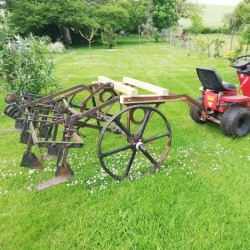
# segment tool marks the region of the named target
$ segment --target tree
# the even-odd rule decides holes
[[[101,39],[102,43],[108,47],[110,49],[112,49],[115,45],[116,47],[116,32],[122,29],[126,29],[131,26],[130,25],[130,16],[128,10],[127,10],[122,6],[121,2],[117,1],[119,2],[114,2],[106,4],[103,4],[99,5],[97,9],[95,14],[100,28],[101,34]]]
[[[250,43],[250,27],[249,29],[250,21],[250,1],[248,0],[244,0],[238,4],[234,10],[233,15],[234,17],[235,27],[243,31],[241,45],[243,49],[243,45],[246,45],[246,53],[248,53],[248,47]]]
[[[195,47],[197,50],[196,44],[197,46],[196,42],[196,38],[198,34],[200,34],[204,27],[203,24],[203,20],[201,15],[196,13],[192,15],[190,19],[191,20],[191,24],[189,29],[191,33],[193,33],[195,35],[194,40]]]
[[[234,18],[234,13],[228,13],[230,14],[225,14],[223,17],[222,21],[224,25],[224,28],[230,32],[231,34],[230,51],[232,51],[233,45],[233,40],[235,31],[237,27],[236,28],[235,16]]]
[[[128,28],[130,25],[130,16],[128,11],[121,6],[119,2],[113,2],[104,5],[100,5],[96,12],[96,16],[100,27],[111,26],[114,31],[115,32],[119,30]]]
[[[191,2],[192,1],[184,0],[176,0],[177,10],[178,18],[184,18],[189,19],[194,14],[201,14],[204,7],[201,5],[196,4]]]
[[[102,41],[105,46],[106,44],[108,48],[111,49],[115,46],[116,46],[116,35],[113,29],[110,25],[105,25],[104,29],[101,35],[102,37]]]
[[[84,36],[88,33],[88,37],[95,28],[92,24],[95,23],[100,27],[96,33],[99,37],[105,26],[111,27],[114,33],[120,30],[132,31],[136,31],[141,25],[146,23],[146,19],[145,12],[147,8],[147,0],[117,0],[113,1],[109,0],[36,0],[12,0],[8,2],[8,7],[11,11],[13,15],[12,20],[18,27],[20,34],[27,35],[30,33],[40,36],[46,35],[50,37],[52,41],[60,40],[69,45],[77,39],[82,40],[79,29]],[[170,27],[177,22],[179,17],[176,2],[181,0],[152,0],[152,5],[151,14],[153,25],[159,30],[165,28]],[[184,0],[186,6],[191,6]]]
[[[246,49],[245,53],[248,54],[248,51],[250,43],[250,27],[249,25],[245,27],[243,34],[242,40],[242,44],[246,45]]]
[[[44,26],[48,24],[48,20],[45,16],[45,4],[40,2],[36,4],[36,2],[31,0],[31,1],[26,0],[22,1],[14,0],[11,3],[10,7],[12,15],[12,21],[18,28],[18,32],[24,35],[27,35],[32,32],[33,33],[39,34],[41,30]]]
[[[171,27],[172,26],[178,21],[178,18],[176,6],[176,0],[153,0],[152,4],[153,4],[152,10],[152,14],[153,22],[154,26],[159,30]]]
[[[146,18],[146,23],[144,24],[142,24],[142,34],[147,40],[149,43],[150,38],[155,37],[157,33],[157,29],[158,28],[154,27],[152,17],[151,10],[152,12],[152,0],[147,0],[147,9],[145,14]]]
[[[234,13],[232,12],[233,13],[228,13],[223,16],[222,20],[224,29],[230,32],[231,32],[232,29],[236,30],[234,29],[236,29],[236,25]]]
[[[195,38],[196,40],[196,36],[201,33],[201,32],[204,28],[203,23],[203,19],[201,15],[196,13],[194,14],[190,17],[191,22],[190,29],[190,30],[191,33],[195,34]]]
[[[250,2],[249,0],[245,0],[241,2],[236,6],[236,7],[234,11],[235,26],[239,28],[242,27],[247,24],[250,24]]]
[[[141,2],[145,0],[125,0],[127,1],[122,0],[118,0],[117,2],[118,6],[119,6],[125,10],[128,14],[128,19],[126,22],[126,27],[124,27],[126,31],[136,32],[138,27],[138,23],[142,23],[141,20],[145,20],[145,7]]]
[[[80,35],[88,41],[89,47],[89,53],[91,50],[91,45],[94,41],[93,39],[98,30],[98,29],[99,28],[97,24],[95,27],[93,26],[89,29],[91,30],[87,32],[89,33],[84,33],[84,35],[80,29],[79,31]]]
[[[90,32],[87,34],[83,34],[81,30],[79,30],[80,35],[87,40],[89,44],[89,48],[91,48],[91,43],[92,45],[94,36],[98,30],[98,27],[94,28],[95,27],[91,27]]]
[[[210,58],[210,47],[212,44],[213,43],[208,40],[198,39],[197,41],[197,45],[200,49],[200,53],[203,54],[204,54],[206,50],[208,51],[208,55]]]
[[[11,11],[13,15],[12,19],[13,23],[17,25],[20,33],[24,35],[27,35],[32,32],[33,34],[41,36],[42,35],[48,35],[54,40],[61,38],[65,43],[70,45],[71,41],[71,33],[70,28],[74,28],[75,30],[79,30],[79,28],[83,28],[88,21],[87,10],[87,6],[84,1],[80,0],[71,1],[69,0],[55,0],[51,1],[35,0],[25,0],[21,1],[17,0],[12,0],[11,5]]]
[[[218,38],[217,38],[211,42],[214,44],[214,57],[216,57],[220,58],[220,51],[223,46],[223,43],[224,45],[225,41],[221,40]]]

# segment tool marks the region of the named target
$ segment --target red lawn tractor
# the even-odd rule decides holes
[[[250,131],[250,55],[245,55],[231,60],[230,66],[237,69],[237,73],[240,84],[239,88],[235,85],[224,82],[213,68],[200,67],[196,69],[199,79],[203,87],[200,88],[202,96],[196,99],[200,103],[206,108],[206,119],[219,124],[222,131],[225,135],[233,138],[247,135]],[[201,118],[202,116],[200,109],[196,106],[191,106],[190,113],[191,118],[196,122],[201,124],[206,122]]]

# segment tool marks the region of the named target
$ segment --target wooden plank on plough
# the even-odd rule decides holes
[[[167,89],[148,83],[127,77],[119,82],[103,76],[99,76],[97,81],[87,85],[79,85],[45,96],[39,96],[28,93],[21,94],[19,97],[8,95],[7,104],[4,113],[15,120],[15,128],[21,130],[20,142],[27,145],[20,166],[30,168],[43,168],[44,160],[51,157],[57,158],[54,178],[36,186],[40,190],[63,182],[74,177],[74,173],[67,160],[69,151],[74,148],[83,148],[85,144],[80,134],[88,129],[100,131],[97,147],[97,154],[102,168],[111,176],[119,180],[153,172],[161,165],[168,154],[171,144],[171,129],[167,119],[158,109],[161,104],[171,101],[183,101],[196,106],[201,110],[202,118],[206,119],[202,105],[186,95],[175,95]],[[47,155],[36,156],[33,150],[35,146],[39,148],[40,153],[44,147],[47,151]],[[138,94],[140,89],[149,93]]]

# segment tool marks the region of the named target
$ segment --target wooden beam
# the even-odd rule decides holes
[[[166,102],[165,100],[166,96],[162,96],[154,94],[149,94],[147,95],[139,95],[135,97],[133,97],[125,95],[121,95],[120,98],[120,103],[123,104],[137,104],[154,103],[159,103]]]
[[[114,89],[123,93],[127,95],[128,96],[129,96],[133,97],[138,96],[138,90],[129,86],[127,86],[120,82],[118,82],[103,76],[98,76],[98,81],[102,83],[105,83],[110,82],[114,84]]]
[[[123,82],[146,90],[150,92],[154,93],[161,96],[168,96],[169,94],[169,90],[161,87],[155,86],[155,85],[144,82],[134,79],[127,77],[123,77]]]

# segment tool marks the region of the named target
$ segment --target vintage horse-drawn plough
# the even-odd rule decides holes
[[[15,128],[21,130],[20,142],[28,145],[23,155],[21,166],[31,168],[42,168],[42,161],[49,157],[57,157],[55,178],[37,186],[37,189],[42,189],[65,181],[75,176],[67,161],[68,153],[71,148],[82,148],[84,144],[84,136],[80,135],[90,129],[99,131],[98,152],[98,157],[101,165],[108,174],[117,179],[123,179],[132,174],[133,170],[139,170],[140,175],[153,172],[159,167],[168,154],[171,144],[171,131],[170,126],[166,118],[159,110],[160,105],[172,101],[183,101],[190,105],[190,116],[196,123],[203,123],[207,120],[220,124],[222,132],[227,136],[235,138],[247,135],[250,131],[250,55],[245,55],[232,60],[230,65],[237,69],[240,86],[238,90],[235,85],[223,82],[221,78],[214,69],[203,67],[196,68],[201,85],[201,96],[195,100],[185,94],[177,95],[164,88],[130,78],[124,77],[121,83],[108,78],[100,76],[97,81],[87,85],[78,85],[47,96],[39,96],[32,94],[24,93],[19,97],[12,94],[7,95],[5,100],[8,104],[3,112],[15,120]],[[36,156],[33,150],[34,145],[38,147],[41,156]],[[48,150],[46,156],[41,152],[44,147]],[[138,89],[144,93],[139,94]]]
[[[128,177],[132,169],[139,163],[141,174],[154,172],[167,156],[171,145],[171,131],[170,126],[166,118],[158,109],[161,104],[170,101],[183,101],[198,108],[202,119],[206,120],[206,114],[203,105],[184,94],[176,95],[163,88],[130,78],[124,77],[122,82],[118,82],[105,77],[100,76],[97,81],[87,85],[78,85],[47,96],[39,96],[23,92],[19,98],[11,94],[6,96],[5,100],[8,104],[3,112],[15,120],[15,128],[21,130],[20,142],[28,145],[22,157],[21,166],[31,168],[42,168],[43,160],[50,157],[57,157],[55,177],[47,182],[38,185],[37,189],[41,190],[67,180],[75,176],[67,161],[70,148],[82,148],[84,144],[84,136],[80,136],[87,129],[100,131],[98,145],[98,157],[101,165],[108,174],[117,179],[122,179]],[[46,148],[48,153],[38,156],[33,152],[34,145],[40,149]],[[139,94],[138,89],[144,92],[144,94]]]

